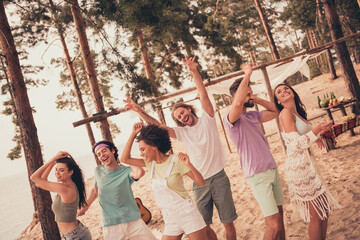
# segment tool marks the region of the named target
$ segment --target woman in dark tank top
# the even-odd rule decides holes
[[[86,194],[83,174],[77,163],[74,160],[68,152],[59,152],[52,158],[31,175],[30,179],[36,184],[37,187],[45,190],[57,193],[52,205],[52,209],[55,215],[55,220],[61,233],[62,239],[69,240],[73,239],[90,240],[91,236],[89,229],[85,226],[76,218],[77,214],[77,209],[86,206]],[[57,182],[52,182],[47,179],[51,171],[56,163],[55,171],[55,175],[57,179]]]

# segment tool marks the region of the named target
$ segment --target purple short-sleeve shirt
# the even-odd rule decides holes
[[[269,148],[268,143],[262,131],[261,126],[260,120],[262,116],[262,112],[255,111],[251,111],[241,114],[240,118],[233,124],[228,120],[228,116],[230,111],[229,110],[223,118],[224,125],[230,137],[236,146],[238,153],[240,157],[240,162],[245,178],[247,178],[259,173],[272,169],[277,168],[277,166]]]

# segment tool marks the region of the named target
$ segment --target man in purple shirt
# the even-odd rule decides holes
[[[230,88],[230,93],[234,99],[231,108],[224,117],[223,120],[228,133],[236,146],[240,159],[241,166],[245,177],[251,188],[265,218],[266,229],[263,240],[281,239],[285,240],[285,232],[283,220],[283,211],[282,207],[284,200],[281,181],[279,174],[277,170],[277,166],[271,153],[266,139],[261,128],[261,123],[274,119],[279,114],[276,108],[275,104],[252,95],[252,90],[249,84],[252,71],[251,65],[246,65],[244,68],[245,75],[243,79],[236,80]],[[262,112],[254,111],[247,112],[247,107],[253,107],[255,103],[262,106],[266,109]]]

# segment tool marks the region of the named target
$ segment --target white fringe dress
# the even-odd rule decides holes
[[[313,206],[322,220],[326,219],[332,212],[332,210],[341,207],[336,201],[330,193],[324,183],[322,183],[321,177],[317,172],[309,152],[310,145],[315,142],[317,138],[312,131],[312,127],[310,123],[306,122],[294,114],[296,118],[295,126],[296,125],[297,132],[281,133],[287,149],[287,155],[285,163],[285,177],[288,187],[289,195],[293,209],[298,209],[301,218],[306,222],[310,222],[310,216],[309,203]]]

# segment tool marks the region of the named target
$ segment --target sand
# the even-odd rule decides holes
[[[312,147],[312,151],[316,159],[318,167],[329,189],[337,201],[342,205],[342,209],[336,210],[329,219],[328,230],[328,239],[341,240],[360,239],[360,173],[360,126],[355,129],[356,136],[351,136],[348,131],[337,137],[337,148],[328,152],[324,149],[318,149],[315,143]],[[235,146],[230,142],[231,153],[227,146],[222,129],[218,120],[220,134],[229,159],[228,163],[225,169],[230,179],[236,209],[239,216],[234,222],[237,233],[237,239],[257,240],[262,238],[265,227],[264,219],[247,183],[243,176]],[[331,81],[329,74],[325,74],[303,83],[299,84],[294,87],[300,96],[307,109],[309,119],[325,112],[317,107],[317,96],[333,91],[337,97],[349,97],[341,71],[337,70],[339,78]],[[303,221],[292,218],[292,211],[289,202],[287,186],[284,180],[284,167],[285,155],[275,127],[274,121],[264,124],[272,153],[276,161],[283,180],[283,189],[285,197],[284,211],[285,217],[286,238],[293,240],[308,239],[307,232],[307,226]],[[148,225],[160,239],[164,223],[159,209],[156,207],[150,185],[148,173],[143,178],[133,184],[134,197],[139,197],[152,214],[152,219]],[[86,215],[79,218],[90,230],[94,239],[103,239],[101,229],[99,225],[101,217],[100,207],[96,199]],[[40,223],[32,223],[21,235],[18,239],[42,239]],[[224,230],[215,209],[212,226],[220,239],[225,239]],[[182,144],[174,141],[174,152],[184,151]],[[339,111],[333,114],[336,123],[342,122],[342,115]],[[185,177],[185,184],[191,195],[191,180]],[[328,119],[327,115],[312,121],[312,125]],[[93,178],[86,183],[89,190],[93,184]],[[356,65],[357,76],[360,77],[360,65]],[[221,115],[225,114],[227,107],[221,110]],[[349,114],[350,109],[346,109]]]

